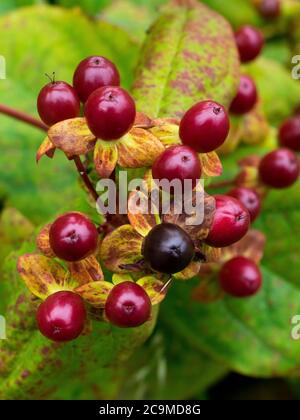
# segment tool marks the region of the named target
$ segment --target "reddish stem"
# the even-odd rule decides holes
[[[86,170],[80,158],[80,156],[75,156],[74,158],[74,162],[76,166],[78,172],[80,176],[86,187],[96,202],[99,197],[98,194],[95,189],[91,181],[86,172]]]
[[[9,107],[3,104],[0,104],[0,113],[4,114],[13,118],[24,122],[28,124],[36,127],[44,131],[47,131],[48,129],[47,125],[42,122],[42,121],[23,112]]]

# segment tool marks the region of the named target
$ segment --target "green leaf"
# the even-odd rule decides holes
[[[122,388],[120,398],[141,399],[188,399],[193,398],[223,377],[227,372],[226,366],[216,363],[208,356],[203,353],[188,340],[181,336],[179,338],[176,331],[161,323],[155,333],[133,356],[129,361],[128,368],[128,379]]]
[[[245,66],[245,70],[255,79],[262,101],[263,108],[271,124],[278,125],[282,122],[282,120],[291,115],[300,101],[300,83],[292,78],[291,72],[279,63],[262,57],[258,59],[250,65]]]
[[[300,293],[298,288],[280,278],[275,274],[263,268],[263,288],[255,297],[244,299],[236,299],[227,297],[217,302],[209,304],[202,304],[190,301],[190,296],[192,284],[175,284],[169,293],[165,303],[162,307],[161,316],[164,322],[178,334],[178,341],[182,338],[187,340],[202,352],[208,355],[215,361],[224,365],[233,370],[246,375],[261,377],[279,376],[296,374],[299,368],[300,358],[300,342],[292,340],[291,335],[292,326],[291,321],[293,316],[300,313]]]
[[[47,6],[39,6],[20,9],[0,17],[0,30],[2,34],[0,41],[0,53],[6,60],[7,80],[0,80],[0,102],[36,115],[36,100],[39,90],[48,81],[43,73],[55,71],[57,78],[71,82],[75,67],[85,57],[92,54],[101,54],[113,60],[119,68],[122,76],[122,83],[126,88],[130,85],[137,52],[137,47],[125,32],[105,22],[96,22],[89,19],[78,9],[71,10]],[[0,114],[0,144],[1,148],[0,165],[0,196],[6,196],[10,205],[16,207],[32,220],[39,223],[46,220],[64,206],[69,211],[77,195],[77,176],[72,163],[67,161],[59,150],[52,161],[45,156],[36,166],[35,154],[44,137],[44,133],[20,123]]]
[[[195,0],[178,1],[176,0],[169,3],[149,31],[140,58],[133,90],[134,96],[138,103],[140,109],[151,116],[181,116],[183,112],[198,100],[211,98],[228,106],[236,91],[238,80],[239,65],[235,43],[230,25],[220,16]]]
[[[282,191],[272,190],[265,200],[263,207],[263,211],[260,217],[256,220],[255,226],[266,234],[267,240],[263,261],[266,266],[285,278],[300,289],[300,282],[299,278],[300,266],[300,262],[299,258],[300,252],[300,183],[298,182],[295,186],[285,191],[284,196]]]
[[[156,311],[154,311],[152,320],[137,329],[122,329],[113,327],[109,324],[102,321],[93,321],[87,333],[74,342],[60,345],[51,342],[45,338],[36,330],[35,315],[37,303],[34,301],[15,270],[17,257],[34,249],[34,244],[25,244],[19,252],[11,255],[6,261],[2,281],[8,283],[11,289],[11,297],[4,312],[7,324],[7,340],[0,342],[0,399],[31,399],[50,398],[55,395],[62,399],[77,398],[85,398],[94,399],[115,397],[123,380],[126,359],[130,356],[133,351],[142,344],[151,333],[156,320]]]

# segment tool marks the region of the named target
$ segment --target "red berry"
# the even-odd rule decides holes
[[[64,342],[72,340],[78,337],[82,333],[86,318],[86,309],[82,298],[78,295],[69,291],[59,291],[49,296],[39,307],[37,313],[37,319],[38,327],[41,333],[48,338],[54,341],[60,342]]]
[[[51,226],[49,233],[50,244],[53,251],[57,257],[67,261],[77,261],[85,258],[91,254],[96,250],[98,242],[98,233],[96,227],[87,217],[80,213],[74,212],[70,212],[58,217]]]
[[[226,194],[233,197],[240,201],[249,212],[251,221],[252,222],[257,218],[260,212],[261,208],[261,201],[259,195],[253,189],[242,187],[238,187],[233,189],[229,192]]]
[[[56,124],[58,122],[68,119],[74,118],[78,116],[80,112],[80,102],[76,92],[70,85],[62,81],[54,81],[49,83],[42,88],[38,96],[37,105],[38,112],[43,122],[49,126]]]
[[[219,278],[222,289],[227,293],[233,296],[238,297],[247,297],[253,295],[258,291],[261,286],[262,282],[262,276],[260,271],[257,265],[251,260],[242,256],[238,256],[226,262],[223,266],[219,274]]]
[[[73,85],[78,94],[79,97],[82,102],[86,102],[91,93],[97,89],[104,86],[119,86],[120,82],[120,76],[118,71],[115,65],[110,61],[104,57],[100,56],[91,56],[81,61],[77,67],[74,73],[73,80]]]
[[[215,198],[216,209],[211,229],[207,238],[205,239],[207,244],[214,247],[226,247],[240,240],[248,231],[250,223],[250,216],[248,210],[235,198],[224,195],[216,195]]]
[[[174,145],[165,150],[155,161],[152,167],[152,173],[153,179],[161,181],[162,179],[166,179],[171,182],[172,180],[179,179],[184,186],[184,180],[192,180],[192,185],[194,188],[201,176],[201,166],[199,158],[196,152],[188,146],[182,145]]]
[[[189,235],[181,228],[177,225],[170,223],[162,223],[155,226],[144,239],[142,250],[143,255],[150,268],[155,271],[162,273],[170,274],[179,272],[185,269],[191,262],[194,256],[194,245]]]
[[[180,124],[179,134],[183,144],[190,146],[192,148],[198,152],[203,153],[211,152],[221,146],[228,136],[230,125],[228,114],[223,106],[213,101],[204,101],[196,104],[187,111],[183,117]]]
[[[268,186],[275,188],[286,188],[290,186],[296,182],[299,176],[300,170],[300,165],[299,160],[296,154],[292,151],[288,149],[282,148],[273,151],[264,156],[261,161],[259,167],[259,174],[262,182]]]
[[[234,113],[239,115],[247,113],[252,110],[256,103],[258,98],[256,86],[252,78],[243,74],[240,79],[240,83],[238,91],[236,96],[233,100],[230,107],[230,112]]]
[[[135,283],[127,281],[114,286],[107,299],[105,306],[105,312],[106,316],[111,323],[119,327],[137,327],[149,320],[151,312],[151,302],[149,296],[142,287]]]
[[[96,137],[105,140],[113,140],[118,139],[127,133],[133,125],[136,114],[136,110],[134,101],[130,95],[123,89],[119,87],[106,86],[98,89],[93,92],[88,99],[85,106],[85,115],[89,128]]]
[[[261,0],[258,6],[258,10],[262,17],[266,19],[275,19],[279,17],[281,13],[281,7],[280,0]]]
[[[286,147],[295,151],[299,152],[300,150],[300,116],[295,116],[286,120],[281,126],[279,132],[279,138],[280,144],[282,147]]]
[[[243,62],[247,62],[251,61],[257,57],[260,53],[264,45],[264,38],[260,30],[250,25],[246,25],[241,27],[236,31],[235,36],[236,42],[238,49],[241,61]]]

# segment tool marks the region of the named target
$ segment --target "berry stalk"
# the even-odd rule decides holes
[[[81,160],[80,156],[75,156],[74,158],[74,162],[78,172],[80,176],[86,187],[94,199],[96,201],[97,201],[99,197],[89,177]]]
[[[0,104],[0,113],[11,117],[20,121],[22,121],[28,124],[36,127],[44,131],[47,131],[48,129],[47,125],[45,124],[40,120],[22,111],[17,110],[13,108],[11,108],[3,104]]]

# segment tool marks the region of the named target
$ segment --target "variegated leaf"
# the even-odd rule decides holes
[[[48,136],[50,140],[54,145],[56,147],[64,151],[69,157],[88,153],[89,151],[93,150],[96,141],[95,137],[88,128],[85,118],[74,118],[59,122],[51,127],[48,132]]]
[[[243,256],[248,258],[252,260],[257,264],[259,264],[263,256],[266,240],[265,235],[261,232],[252,228],[241,240],[234,244],[228,247],[222,249],[222,253],[220,257],[220,262],[225,262],[237,256]]]
[[[97,307],[101,308],[105,306],[106,300],[110,292],[113,288],[113,284],[109,282],[103,281],[97,281],[95,282],[87,283],[75,289],[75,292],[79,294],[83,299],[91,305]]]
[[[118,162],[121,167],[128,168],[132,168],[147,167],[152,165],[157,157],[164,151],[164,147],[160,141],[149,131],[141,128],[133,128],[117,142],[118,151],[119,153]]]
[[[222,290],[218,281],[217,276],[211,274],[210,276],[203,278],[200,275],[200,282],[198,286],[193,289],[192,294],[192,299],[200,303],[208,304],[209,303],[213,303],[223,298],[224,294],[223,290]]]
[[[161,302],[165,297],[167,292],[168,286],[164,284],[164,283],[153,276],[145,276],[137,281],[137,285],[138,284],[145,290],[149,297],[153,306]]]
[[[209,177],[221,176],[223,169],[222,164],[216,152],[213,151],[208,153],[200,154],[198,155],[201,163],[202,171],[202,176]]]
[[[44,141],[41,144],[36,154],[36,162],[38,163],[43,156],[45,155],[49,157],[49,158],[53,158],[55,151],[56,148],[55,147],[48,137],[46,137]]]
[[[199,261],[192,261],[185,269],[180,272],[173,274],[173,277],[177,280],[188,280],[196,276],[199,272],[201,266],[201,262]]]
[[[143,259],[141,253],[143,237],[138,234],[131,225],[123,225],[115,230],[104,238],[103,242],[102,242],[100,251],[101,259],[106,267],[111,271],[117,273],[124,273],[132,271],[130,266],[135,264]]]
[[[68,282],[69,276],[68,274],[62,266],[54,260],[43,255],[37,254],[26,254],[18,258],[17,269],[29,290],[36,296],[44,300],[48,296],[51,294],[61,290],[72,290],[71,284]]]
[[[85,259],[75,262],[68,263],[69,270],[71,275],[72,279],[75,280],[78,285],[83,285],[87,283],[98,281],[103,281],[104,279],[103,273],[100,265],[95,256],[93,254]]]
[[[125,282],[131,281],[132,282],[134,281],[132,277],[129,273],[119,274],[121,273],[114,273],[112,277],[112,283],[115,285]]]
[[[179,136],[179,120],[175,119],[161,118],[162,119],[158,119],[154,120],[155,126],[149,130],[160,140],[160,141],[165,147],[170,146],[176,144],[180,144],[181,142]]]
[[[137,111],[136,116],[134,123],[134,127],[139,128],[149,129],[149,128],[153,127],[154,123],[154,121],[149,117],[145,114]]]
[[[101,178],[108,178],[111,174],[115,168],[117,163],[118,157],[118,152],[116,144],[113,142],[107,142],[98,140],[95,146],[94,151],[94,158],[95,168],[97,172]]]
[[[51,225],[51,223],[49,223],[44,226],[39,233],[36,239],[36,243],[38,248],[45,256],[50,257],[54,257],[55,255],[50,245],[49,237],[49,233]]]
[[[128,218],[132,227],[141,235],[144,237],[148,234],[153,227],[159,223],[160,223],[160,219],[158,210],[153,203],[150,202],[148,195],[146,196],[143,192],[139,191],[133,191],[129,194],[128,203]],[[144,208],[143,210],[142,201],[144,204]]]

